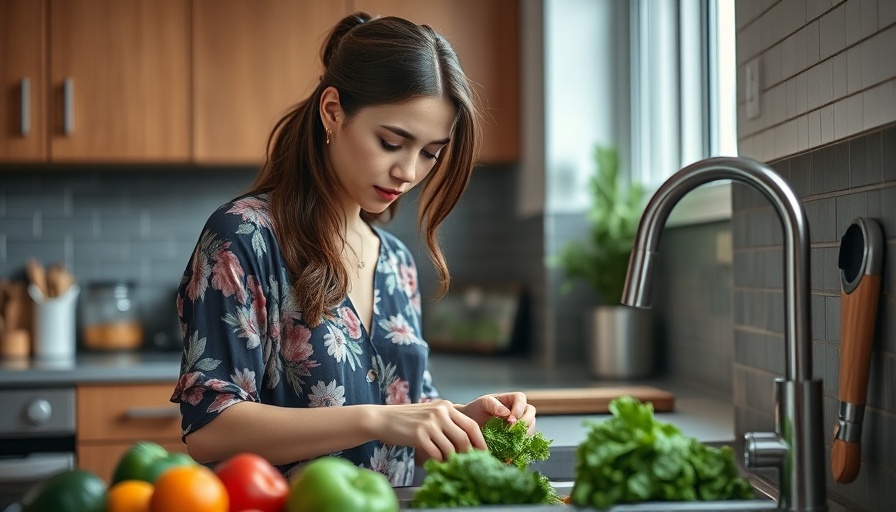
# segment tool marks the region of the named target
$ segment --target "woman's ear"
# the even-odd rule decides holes
[[[338,128],[341,120],[345,117],[342,110],[339,99],[339,91],[335,88],[330,86],[323,91],[320,98],[319,113],[325,130],[334,130]]]

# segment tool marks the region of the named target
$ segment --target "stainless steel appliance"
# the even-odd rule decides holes
[[[51,475],[74,466],[75,444],[75,391],[73,387],[5,389],[0,391],[0,510],[4,510],[19,499],[29,487]]]

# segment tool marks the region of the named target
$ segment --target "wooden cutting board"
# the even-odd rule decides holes
[[[628,395],[638,399],[643,402],[652,402],[655,412],[666,412],[674,410],[675,397],[672,393],[648,386],[623,386],[619,387],[567,388],[530,390],[525,392],[528,402],[536,407],[537,415],[583,414],[593,414],[608,413],[610,402],[619,397]]]

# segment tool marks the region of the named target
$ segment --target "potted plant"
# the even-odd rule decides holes
[[[561,268],[565,275],[564,288],[576,280],[582,280],[596,292],[602,303],[586,313],[590,368],[593,375],[600,378],[632,378],[645,376],[653,371],[654,360],[651,311],[621,306],[621,299],[631,252],[643,207],[644,189],[639,183],[624,183],[619,174],[619,161],[616,149],[597,145],[594,153],[596,168],[588,183],[594,201],[587,214],[589,229],[586,239],[568,243],[553,258],[555,265]]]

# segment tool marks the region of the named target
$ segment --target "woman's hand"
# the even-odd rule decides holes
[[[458,407],[461,411],[475,421],[481,427],[492,417],[499,417],[511,423],[521,420],[527,425],[527,431],[530,435],[535,432],[536,412],[534,406],[528,404],[525,394],[521,392],[510,392],[497,394],[483,395],[465,405]]]
[[[488,449],[479,424],[449,401],[443,400],[436,400],[431,402],[403,405],[376,406],[377,417],[374,421],[374,437],[387,444],[402,446],[412,446],[427,457],[445,461],[450,453],[467,451],[472,447],[480,449]]]

